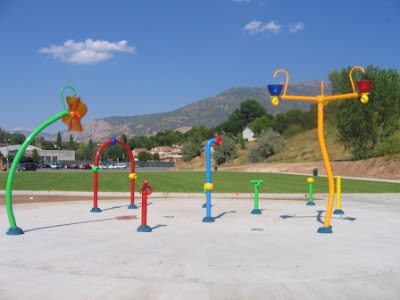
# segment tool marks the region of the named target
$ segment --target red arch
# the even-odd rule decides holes
[[[94,206],[92,210],[96,208],[99,212],[98,205],[98,181],[99,161],[101,153],[107,146],[112,145],[119,144],[125,148],[130,159],[131,169],[131,174],[135,173],[135,163],[133,154],[131,150],[127,144],[121,141],[114,138],[112,138],[101,145],[96,153],[93,167],[94,181]],[[135,178],[130,178],[130,204],[129,208],[136,208],[134,202],[135,182]]]

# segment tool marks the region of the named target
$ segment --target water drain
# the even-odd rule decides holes
[[[249,228],[250,231],[264,231],[264,228]]]

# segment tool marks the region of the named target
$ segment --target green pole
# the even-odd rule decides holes
[[[258,196],[259,191],[259,187],[261,183],[265,183],[264,182],[263,180],[250,180],[250,183],[254,184],[254,208],[251,213],[252,214],[261,214],[261,210],[259,210],[259,205],[258,207],[259,201],[259,194]]]
[[[312,177],[310,177],[307,179],[309,191],[308,201],[306,205],[315,205],[315,203],[313,201],[313,188],[314,178]]]
[[[71,86],[65,86],[61,88],[60,93],[61,102],[64,109],[62,112],[52,117],[44,122],[33,131],[24,142],[19,149],[11,165],[7,179],[6,188],[6,208],[9,221],[10,227],[6,234],[11,235],[15,235],[24,234],[23,230],[17,227],[12,207],[12,188],[15,172],[19,162],[23,155],[26,149],[36,136],[47,127],[58,120],[70,113],[67,109],[65,102],[64,103],[63,93],[65,89],[71,89],[76,97],[76,90]]]
[[[10,228],[7,234],[14,235],[23,234],[22,230],[16,226],[16,223],[12,207],[12,189],[13,181],[16,169],[20,160],[24,154],[25,150],[38,134],[45,128],[61,118],[69,114],[69,110],[65,110],[46,121],[34,130],[24,142],[19,149],[11,165],[7,179],[6,188],[6,206],[8,218],[9,220]]]

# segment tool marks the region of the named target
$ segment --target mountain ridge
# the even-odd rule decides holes
[[[254,99],[259,101],[266,109],[268,113],[275,115],[296,108],[307,111],[312,103],[305,101],[280,101],[280,106],[273,106],[270,101],[270,96],[267,87],[232,87],[215,96],[196,101],[187,105],[169,112],[130,116],[115,116],[91,120],[83,124],[83,132],[75,132],[61,131],[62,140],[68,140],[70,135],[78,142],[85,142],[90,139],[94,141],[103,141],[113,137],[118,137],[124,134],[129,138],[143,135],[148,136],[153,135],[160,131],[169,130],[187,130],[192,127],[203,125],[207,127],[214,127],[227,120],[229,116],[234,110],[240,106],[240,103],[248,99]],[[315,95],[320,94],[320,81],[314,80],[305,82],[297,82],[289,85],[288,90],[288,94],[304,95]],[[326,89],[328,95],[330,90],[329,84]],[[56,135],[52,137],[55,139]]]

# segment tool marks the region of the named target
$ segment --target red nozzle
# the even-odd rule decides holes
[[[217,135],[216,137],[215,135],[215,140],[216,140],[215,144],[218,145],[222,144],[223,141],[221,137]]]
[[[371,80],[363,80],[356,82],[357,87],[360,93],[368,93],[371,89],[373,81]]]

